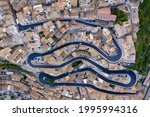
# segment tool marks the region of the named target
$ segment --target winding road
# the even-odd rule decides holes
[[[136,92],[118,92],[110,91],[103,89],[97,87],[91,84],[85,83],[87,84],[81,83],[58,83],[56,82],[52,84],[45,81],[44,78],[46,77],[48,78],[56,81],[57,80],[65,77],[69,75],[69,74],[73,74],[83,72],[88,71],[92,73],[103,80],[111,84],[112,84],[126,88],[129,88],[135,85],[137,81],[136,74],[131,70],[117,70],[113,71],[103,67],[100,65],[95,61],[90,58],[86,57],[80,56],[75,57],[61,64],[40,64],[42,65],[37,64],[33,64],[32,61],[37,57],[41,57],[52,54],[54,52],[60,49],[70,45],[84,45],[92,48],[95,50],[106,60],[113,63],[119,62],[122,56],[122,52],[121,48],[117,42],[115,38],[113,38],[113,42],[115,46],[116,52],[116,54],[111,56],[110,56],[102,50],[94,45],[93,44],[81,41],[77,41],[71,42],[66,43],[58,47],[56,47],[44,53],[31,53],[29,56],[27,61],[30,66],[34,68],[60,68],[72,63],[73,62],[79,60],[83,60],[88,62],[94,66],[94,68],[92,67],[87,67],[80,69],[74,69],[74,70],[63,73],[57,76],[54,76],[49,74],[43,73],[43,72],[39,74],[39,82],[44,85],[54,86],[69,86],[84,87],[88,87],[93,89],[99,91],[106,93],[112,94],[125,95],[130,94],[128,95],[133,95],[138,93],[138,91]],[[124,83],[116,81],[101,74],[101,72],[108,74],[109,76],[115,74],[127,75],[129,79],[129,81],[128,83]],[[87,25],[96,27],[99,26],[93,23],[89,23],[89,21],[83,21],[77,20],[77,22],[83,23]],[[68,22],[68,19],[67,20]],[[113,37],[113,34],[112,35]]]
[[[56,83],[52,84],[48,83],[44,80],[45,77],[49,78],[53,80],[57,80],[65,77],[69,75],[69,74],[73,74],[82,72],[89,71],[91,72],[99,78],[100,78],[105,81],[112,84],[123,87],[128,88],[129,88],[135,85],[137,81],[136,76],[134,72],[130,70],[120,70],[112,71],[105,68],[100,65],[93,60],[89,58],[81,56],[78,56],[71,59],[59,65],[53,64],[44,64],[40,65],[36,64],[36,65],[32,63],[32,60],[34,60],[34,58],[49,55],[58,50],[67,46],[76,44],[80,44],[88,46],[94,49],[99,52],[101,56],[102,56],[107,60],[112,62],[116,62],[117,61],[121,58],[122,54],[121,49],[120,51],[119,46],[115,46],[119,48],[116,48],[121,52],[117,52],[117,54],[113,56],[110,56],[104,52],[104,51],[93,45],[89,43],[81,41],[76,41],[78,42],[70,42],[62,45],[44,53],[34,53],[30,54],[27,61],[30,66],[34,68],[60,68],[65,66],[75,61],[79,60],[83,60],[88,62],[94,66],[97,70],[96,70],[91,67],[86,67],[81,69],[77,69],[64,73],[63,73],[58,76],[53,76],[49,74],[44,73],[40,73],[39,76],[39,80],[41,84],[44,84],[52,86],[74,86],[89,87],[94,89],[98,91],[100,91],[111,94],[131,94],[135,94],[135,91],[134,93],[126,92],[117,92],[109,91],[102,89],[101,89],[90,84],[76,83]],[[101,72],[106,73],[110,75],[114,74],[118,74],[127,75],[129,76],[130,80],[129,82],[125,84],[125,83],[118,82],[112,79],[107,78],[99,73]],[[115,43],[115,40],[114,41]]]
[[[46,22],[51,21],[57,21],[57,20],[66,22],[67,21],[72,22],[70,21],[75,21],[79,23],[83,23],[82,24],[94,27],[108,27],[103,25],[99,25],[96,23],[96,19],[91,20],[93,19],[89,20],[90,19],[83,19],[69,18],[61,19],[63,18],[54,18],[56,19],[52,19],[48,20],[49,19],[41,21],[40,21],[36,23],[27,24],[23,25],[22,24],[18,24],[19,31],[27,30],[27,29],[36,27],[37,26],[41,25]]]

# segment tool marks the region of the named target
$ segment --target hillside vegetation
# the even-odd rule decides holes
[[[147,69],[150,64],[150,0],[144,0],[144,1],[140,6],[139,10],[140,26],[140,30],[137,34],[138,37],[136,47],[136,62],[132,68],[133,69],[137,70],[138,71],[143,75],[146,75]]]

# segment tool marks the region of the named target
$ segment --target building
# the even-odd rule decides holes
[[[119,38],[130,33],[131,31],[131,27],[132,29],[131,25],[131,21],[129,20],[125,22],[124,21],[123,25],[116,24],[114,27],[115,32],[117,37]]]
[[[104,8],[98,9],[97,16],[98,18],[103,20],[110,21],[115,21],[116,19],[116,15],[111,15],[111,12],[110,7],[106,7],[108,8]]]
[[[130,7],[131,12],[130,10],[131,18],[131,20],[133,24],[138,24],[139,22],[138,8],[138,4],[136,3],[131,3],[131,9]]]
[[[14,51],[8,58],[11,62],[18,63],[20,62],[23,63],[22,60],[25,60],[23,59],[26,53],[27,53],[27,49],[28,48],[19,46],[17,47],[16,47]]]
[[[135,63],[136,56],[136,52],[133,39],[131,35],[127,36],[125,36],[127,37],[119,40],[119,41],[121,44],[121,46],[123,50],[123,56],[122,61],[126,63]]]
[[[102,30],[104,36],[106,37],[107,41],[107,43],[110,43],[112,40],[112,36],[109,30],[105,28]]]

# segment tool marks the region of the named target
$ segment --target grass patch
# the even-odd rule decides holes
[[[115,87],[115,85],[111,84],[109,84],[109,88],[110,86],[113,90]]]
[[[122,25],[123,23],[124,22],[128,20],[127,14],[119,9],[117,8],[111,8],[111,13],[117,16],[116,23]]]
[[[84,63],[80,60],[78,61],[76,61],[72,63],[72,67],[74,68],[79,66],[79,65]]]
[[[55,80],[47,78],[46,76],[44,79],[44,80],[49,83],[52,84],[56,83],[55,82]]]
[[[2,61],[0,63],[0,69],[6,69],[11,70],[15,70],[19,72],[24,72],[30,74],[31,74],[33,73],[23,69],[18,65],[13,64],[6,60]]]

